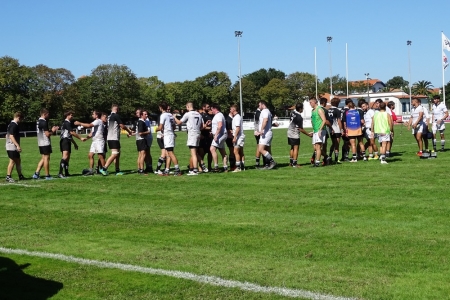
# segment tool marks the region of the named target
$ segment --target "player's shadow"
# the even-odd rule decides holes
[[[0,256],[0,299],[5,300],[14,300],[18,299],[23,300],[41,300],[48,299],[55,295],[63,288],[63,284],[59,282],[36,277],[26,274],[23,270],[30,266],[30,264],[19,265],[11,259]]]

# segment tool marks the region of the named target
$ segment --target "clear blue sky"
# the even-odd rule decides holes
[[[273,68],[281,70],[287,74],[297,71],[314,73],[314,47],[317,47],[317,59],[318,77],[322,79],[329,76],[329,62],[327,36],[334,37],[331,46],[333,75],[345,76],[345,45],[348,44],[349,69],[349,80],[360,80],[365,78],[363,73],[370,73],[370,77],[386,81],[395,76],[402,76],[408,81],[408,48],[405,41],[411,40],[411,81],[428,80],[436,87],[442,87],[441,30],[450,37],[450,1],[428,1],[424,3],[407,1],[311,1],[291,0],[269,1],[265,0],[217,1],[206,0],[178,1],[125,1],[111,0],[107,1],[15,0],[2,2],[0,23],[2,30],[0,46],[0,56],[6,55],[19,59],[20,63],[29,66],[44,64],[53,68],[67,68],[77,77],[90,74],[91,70],[101,64],[113,64],[126,65],[139,77],[157,76],[164,82],[191,80],[213,71],[225,71],[233,81],[237,80],[238,68],[237,40],[234,35],[234,30],[242,30],[241,49],[242,75],[264,68]],[[446,71],[446,82],[450,81],[450,73]]]

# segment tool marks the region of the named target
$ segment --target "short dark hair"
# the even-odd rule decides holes
[[[168,106],[167,102],[164,102],[164,101],[160,103],[159,106],[160,107],[165,111],[168,109],[169,105]]]
[[[67,116],[72,115],[75,113],[71,110],[69,110],[64,113],[64,118],[67,118]]]
[[[383,101],[383,100],[379,98],[380,99],[376,99],[375,102],[380,103],[384,102]]]
[[[395,102],[393,101],[389,101],[387,104],[387,105],[390,109],[391,107],[395,106]]]
[[[297,111],[303,110],[303,103],[297,103],[295,107]]]
[[[440,100],[441,96],[440,98],[440,95],[434,95],[433,98],[433,100],[437,100],[436,99]]]
[[[348,97],[345,101],[345,105],[350,104],[348,103],[353,103],[353,100],[349,98]]]
[[[385,110],[386,108],[386,103],[385,102],[381,102],[379,106],[380,111],[381,110]]]
[[[321,97],[320,100],[320,104],[323,106],[325,106],[328,100],[327,98]]]
[[[333,98],[331,101],[332,106],[338,107],[337,106],[339,105],[340,101],[340,99],[338,98]]]
[[[47,114],[49,113],[48,109],[44,108],[43,107],[40,111],[40,115]]]
[[[258,103],[265,105],[267,108],[267,102],[263,100],[260,100]]]
[[[213,108],[219,110],[217,111],[221,111],[220,106],[220,105],[216,103],[212,103],[211,105],[210,103],[210,108]]]

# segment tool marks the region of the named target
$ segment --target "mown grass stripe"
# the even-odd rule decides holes
[[[84,265],[88,265],[102,268],[119,269],[125,271],[137,272],[158,275],[162,275],[180,279],[184,279],[216,286],[231,288],[238,288],[245,291],[265,293],[271,293],[294,298],[300,297],[308,299],[319,300],[352,300],[357,298],[351,298],[341,297],[297,289],[293,289],[280,287],[269,287],[247,282],[243,282],[223,279],[219,277],[203,275],[198,275],[188,272],[159,269],[144,267],[133,265],[86,259],[63,255],[45,252],[31,251],[20,249],[15,249],[0,247],[0,253],[23,255],[57,260]]]

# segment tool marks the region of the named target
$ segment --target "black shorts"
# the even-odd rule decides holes
[[[256,138],[257,146],[259,144],[260,136],[261,135],[255,135],[255,140]]]
[[[7,151],[8,157],[11,159],[20,159],[20,153],[18,151],[14,150],[12,151]]]
[[[164,143],[163,138],[157,138],[157,143],[160,149],[165,149],[164,147]]]
[[[71,153],[71,140],[65,138],[61,140],[60,141],[60,152],[67,151],[70,153]]]
[[[347,135],[343,135],[345,136],[342,136],[342,140],[346,142],[350,141],[349,140],[349,137]]]
[[[331,138],[335,139],[340,138],[341,138],[342,134],[340,133],[335,133],[331,135]]]
[[[168,147],[164,149],[169,152],[173,152],[174,148],[175,147]]]
[[[39,150],[41,155],[50,155],[52,153],[52,149],[51,145],[47,145],[49,146],[39,146]]]
[[[226,144],[228,148],[232,148],[233,146],[233,138],[227,138],[226,140]]]
[[[148,145],[146,139],[142,139],[140,140],[136,140],[137,151],[139,152],[142,151],[146,151],[148,147]]]
[[[210,148],[212,143],[212,140],[208,134],[208,136],[202,135],[202,138],[200,140],[199,147],[203,149],[205,153],[209,153],[210,152]]]
[[[121,148],[120,141],[116,140],[108,140],[107,142],[108,146],[110,149],[114,149],[119,150]]]
[[[293,146],[301,145],[300,144],[300,138],[296,139],[297,138],[288,138],[288,145]]]

